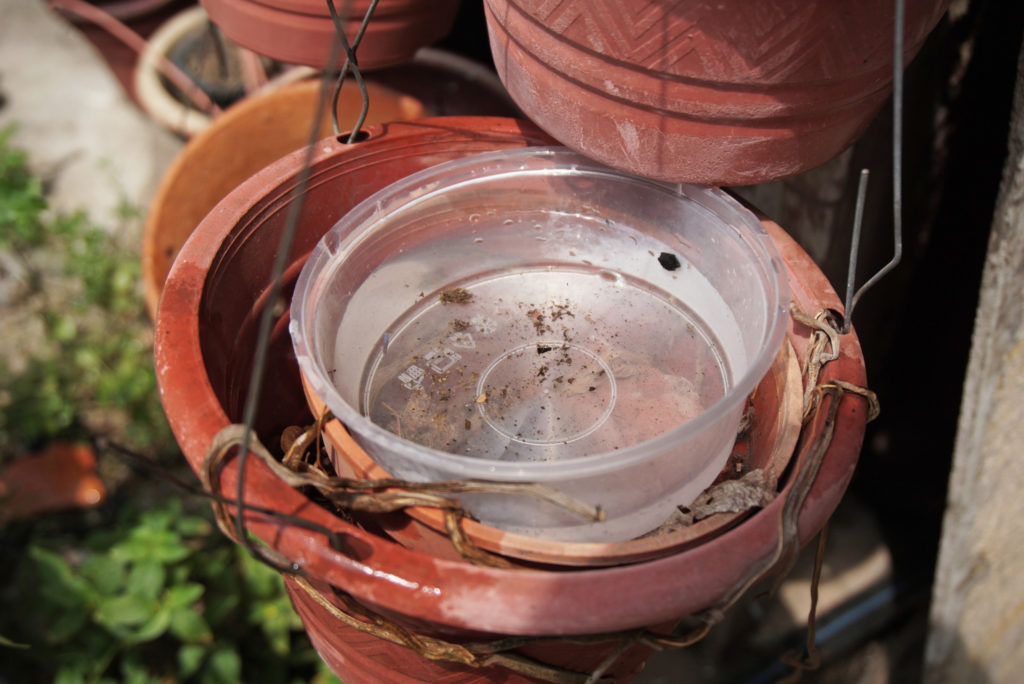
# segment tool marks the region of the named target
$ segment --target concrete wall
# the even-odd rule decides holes
[[[934,591],[926,658],[926,682],[1021,682],[1024,675],[1024,487],[1024,51],[1019,61],[1007,161],[989,244],[962,403]],[[956,287],[955,274],[950,274],[949,287]]]

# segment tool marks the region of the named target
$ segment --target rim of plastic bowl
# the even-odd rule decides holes
[[[378,447],[428,467],[451,470],[454,466],[463,471],[464,477],[503,481],[549,481],[577,475],[582,466],[590,476],[645,459],[702,430],[735,403],[736,397],[745,397],[751,392],[770,367],[785,336],[788,317],[789,286],[781,256],[759,219],[747,208],[719,188],[662,182],[611,168],[564,147],[529,147],[520,149],[481,153],[436,165],[410,175],[369,196],[347,213],[324,235],[302,269],[293,294],[289,330],[300,369],[331,412],[357,436],[375,443]],[[404,439],[371,421],[342,397],[328,377],[327,368],[314,357],[311,326],[315,317],[309,301],[332,271],[331,262],[359,245],[380,219],[377,201],[397,197],[412,197],[402,208],[468,182],[507,174],[550,173],[550,165],[531,169],[525,165],[533,158],[564,164],[566,172],[586,172],[641,184],[693,200],[693,194],[720,202],[737,215],[738,225],[723,221],[749,250],[758,255],[765,277],[770,305],[760,351],[743,374],[722,397],[696,417],[651,439],[614,450],[558,461],[512,462],[484,460],[427,447]],[[325,245],[334,241],[334,250]]]

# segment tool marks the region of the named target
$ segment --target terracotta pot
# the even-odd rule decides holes
[[[711,605],[734,586],[755,565],[775,556],[783,497],[711,541],[653,561],[609,568],[557,571],[486,568],[414,551],[342,520],[279,480],[251,458],[245,481],[246,501],[303,517],[335,531],[343,543],[337,551],[320,535],[263,515],[249,515],[249,529],[320,583],[340,588],[367,607],[416,630],[456,638],[484,638],[505,635],[583,635],[662,624]],[[183,248],[166,283],[157,323],[155,360],[162,401],[176,436],[191,466],[198,471],[213,437],[224,427],[240,420],[255,342],[255,323],[267,301],[268,278],[303,157],[295,152],[269,166],[233,191],[206,217]],[[449,118],[397,123],[371,128],[368,140],[348,147],[330,138],[318,144],[286,279],[286,298],[308,252],[343,212],[367,195],[409,173],[435,163],[486,150],[547,143],[547,137],[528,124],[502,119]],[[351,682],[525,681],[504,671],[430,662],[386,641],[345,640],[351,634],[316,601],[295,600],[317,649],[343,680]],[[862,399],[847,395],[839,404],[834,436],[797,521],[802,544],[820,529],[837,504],[854,470],[867,414]],[[266,377],[269,381],[257,414],[256,432],[265,444],[274,444],[285,426],[310,422],[283,315],[274,326]],[[792,271],[793,300],[807,311],[841,307],[826,279],[809,258],[777,225],[764,222]],[[861,385],[865,382],[863,362],[854,332],[842,337],[842,356],[824,368],[823,380],[837,377]],[[603,652],[590,648],[580,651],[549,645],[531,653],[585,671]],[[223,493],[232,497],[237,485],[237,461],[230,461],[222,473]],[[798,354],[802,354],[810,331],[798,326],[789,336]],[[628,654],[614,672],[621,678],[633,671],[641,654]],[[804,451],[825,426],[817,419],[807,429]],[[583,666],[557,659],[585,659]]]
[[[142,272],[147,306],[154,319],[164,280],[181,246],[206,214],[230,191],[269,163],[303,146],[309,138],[310,124],[319,99],[320,81],[309,80],[284,86],[238,102],[187,143],[164,175],[147,213],[142,250]],[[368,81],[366,85],[370,96],[367,124],[417,118],[424,113],[422,104],[414,98]],[[361,103],[357,90],[342,89],[338,109],[340,121],[354,121]],[[331,133],[330,116],[325,112],[320,125],[321,136]]]
[[[100,504],[106,497],[106,488],[99,476],[94,447],[90,445],[75,443],[55,442],[48,445],[42,452],[15,458],[0,468],[0,524],[15,518],[23,518],[66,509],[91,507]]]
[[[466,534],[478,547],[509,558],[536,563],[578,566],[608,566],[657,558],[709,540],[738,523],[746,516],[741,513],[719,513],[684,527],[671,526],[626,542],[612,543],[568,543],[510,533],[467,519],[462,523]],[[719,479],[734,479],[737,466],[745,472],[761,468],[777,480],[781,479],[791,460],[801,429],[803,389],[799,366],[791,345],[786,342],[769,371],[752,395],[753,423],[739,438]],[[459,558],[447,535],[442,512],[437,508],[411,507],[405,515],[393,514],[379,523],[388,534],[407,547],[453,558]],[[331,420],[324,427],[325,439],[332,448],[331,460],[339,475],[365,479],[384,479],[390,477],[351,436],[339,420]],[[302,376],[303,386],[313,415],[322,415],[327,407]]]
[[[232,40],[259,53],[287,63],[325,67],[336,32],[325,0],[202,0],[202,4],[215,24]],[[450,31],[458,8],[458,0],[380,0],[357,53],[360,68],[374,69],[408,62],[419,48],[432,44]],[[370,0],[334,1],[339,13],[349,5],[349,15],[344,23],[348,41],[354,40]],[[338,65],[344,61],[343,53]]]
[[[211,117],[209,113],[202,111],[181,98],[180,91],[175,91],[159,69],[159,59],[174,62],[172,55],[178,47],[205,33],[208,19],[202,7],[194,6],[178,13],[162,24],[147,40],[139,56],[133,75],[133,90],[142,109],[157,122],[175,133],[185,137],[191,137],[210,125]],[[230,43],[225,46],[226,54],[236,58],[238,47]],[[209,92],[196,82],[196,86],[209,96]],[[186,74],[191,78],[195,79],[195,74]],[[241,88],[240,78],[237,85]]]
[[[890,93],[892,68],[893,0],[779,0],[755,5],[744,1],[651,3],[644,0],[600,1],[484,0],[492,50],[498,74],[524,113],[559,141],[599,161],[649,177],[718,186],[760,183],[800,173],[836,156],[859,136]],[[945,10],[949,0],[907,0],[905,58],[911,59]]]

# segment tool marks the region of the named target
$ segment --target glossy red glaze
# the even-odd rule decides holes
[[[661,624],[712,605],[755,564],[770,558],[776,548],[778,515],[783,497],[715,539],[662,559],[611,568],[558,571],[492,569],[413,551],[347,523],[276,479],[266,468],[250,458],[245,487],[247,502],[303,517],[338,532],[344,551],[334,551],[322,536],[253,513],[249,529],[318,580],[339,587],[370,607],[415,628],[439,635],[579,635]],[[304,156],[301,150],[274,163],[235,189],[203,220],[181,251],[167,279],[157,322],[156,365],[161,397],[175,435],[193,469],[198,469],[214,436],[226,425],[240,420],[254,345],[255,321],[265,302],[272,262]],[[549,143],[540,131],[527,123],[504,119],[455,117],[374,126],[367,141],[347,147],[330,138],[316,144],[308,190],[286,280],[286,297],[308,252],[344,211],[375,190],[428,165],[480,151]],[[834,510],[854,470],[867,416],[861,398],[843,398],[833,441],[800,516],[800,542],[810,540]],[[285,315],[274,328],[265,390],[256,425],[258,435],[271,446],[284,426],[310,421],[292,354]],[[793,298],[804,311],[841,307],[830,285],[808,256],[775,223],[764,221],[789,266]],[[346,632],[316,606],[297,603],[321,652],[344,652]],[[824,378],[838,377],[859,385],[865,382],[863,361],[854,332],[843,337],[842,357],[825,367]],[[231,461],[223,471],[223,493],[233,497],[237,482],[237,461]],[[789,338],[800,354],[810,331],[793,329]],[[433,674],[423,681],[439,681],[450,666],[430,663]],[[403,647],[378,644],[384,650]]]
[[[445,663],[412,656],[407,648],[383,640],[342,623],[325,610],[292,580],[286,577],[285,582],[290,597],[306,628],[314,647],[328,666],[348,684],[482,684],[490,682],[497,684],[530,684],[539,680],[498,667],[474,668],[456,663]],[[592,672],[617,642],[600,646],[556,641],[545,644],[534,644],[523,648],[518,651],[545,663],[580,672]],[[651,653],[650,647],[634,645],[622,654],[609,674],[624,682],[639,671]],[[317,589],[329,591],[325,584]]]
[[[739,1],[678,0],[654,3],[642,0],[484,0],[492,51],[498,73],[515,101],[529,118],[564,144],[606,164],[652,178],[709,185],[740,185],[767,182],[818,166],[841,152],[859,136],[890,93],[892,77],[893,0],[785,0]],[[905,58],[911,59],[946,9],[950,0],[907,0]]]
[[[334,25],[325,0],[200,0],[210,18],[231,40],[260,54],[288,63],[325,67],[336,35]],[[380,0],[357,52],[360,68],[373,69],[397,65],[410,61],[418,49],[430,45],[450,32],[458,6],[458,0]],[[347,2],[335,0],[339,16],[347,6],[349,14],[343,22],[349,42],[354,39],[370,2],[366,0]],[[339,50],[340,58],[337,66],[344,62],[345,54]]]

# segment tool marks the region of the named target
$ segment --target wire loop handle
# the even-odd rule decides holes
[[[353,74],[361,94],[362,102],[360,112],[346,142],[349,144],[355,142],[359,132],[365,122],[369,106],[369,95],[359,68],[356,53],[375,10],[379,0],[371,0],[357,34],[350,45],[344,30],[341,18],[336,9],[333,0],[326,0],[335,29],[337,40],[345,54],[345,61],[337,77],[332,95],[332,105],[331,112],[333,131],[335,135],[339,136],[341,132],[338,116],[338,103],[342,86],[349,71]],[[332,60],[328,63],[332,64],[337,60]]]
[[[893,69],[893,118],[892,127],[893,211],[894,252],[891,259],[854,293],[856,263],[860,240],[860,226],[866,194],[868,169],[863,169],[859,180],[851,245],[844,306],[844,318],[842,333],[847,334],[850,329],[854,308],[864,294],[900,263],[903,254],[902,197],[902,149],[903,145],[904,53],[905,0],[894,0]]]

